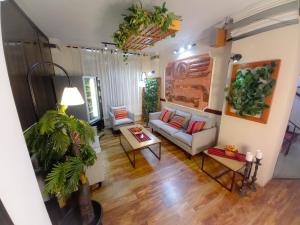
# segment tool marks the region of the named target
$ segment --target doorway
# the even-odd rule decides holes
[[[296,94],[294,99],[293,106],[291,111],[287,128],[285,134],[281,150],[278,157],[276,166],[274,172],[274,178],[296,179],[300,179],[300,76],[298,82],[298,86]]]

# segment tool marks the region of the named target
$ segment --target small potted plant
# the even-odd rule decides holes
[[[79,207],[83,224],[89,224],[94,220],[95,216],[94,211],[90,197],[89,184],[85,172],[86,168],[93,165],[96,159],[96,155],[91,145],[94,140],[95,135],[95,131],[87,122],[78,119],[73,116],[66,115],[64,107],[59,107],[58,110],[51,110],[46,112],[38,122],[25,132],[25,138],[31,154],[37,158],[38,163],[45,175],[45,193],[51,194],[56,196],[60,205],[63,206],[64,201],[69,198],[73,191],[79,190]]]

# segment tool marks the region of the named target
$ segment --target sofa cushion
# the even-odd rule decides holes
[[[214,127],[215,125],[215,120],[212,118],[210,118],[206,116],[195,115],[193,114],[191,118],[191,121],[205,121],[205,124],[204,129],[208,129]]]
[[[114,121],[116,122],[112,125],[117,126],[127,124],[133,123],[134,121],[128,118],[123,118],[125,119],[120,119]]]
[[[166,123],[169,121],[172,115],[172,112],[166,109],[164,109],[161,114],[160,116],[160,120]]]
[[[173,136],[184,143],[190,146],[192,146],[192,135],[186,133],[181,131],[178,132],[173,135]]]
[[[160,120],[152,120],[151,119],[150,124],[152,124],[157,127],[160,128],[164,125],[166,124],[162,121]]]
[[[180,110],[176,110],[175,115],[177,115],[181,116],[185,118],[183,126],[184,129],[186,129],[188,125],[189,121],[190,120],[192,115],[190,114],[192,113],[182,111]]]
[[[181,129],[182,128],[184,123],[185,123],[185,117],[181,116],[175,114],[172,118],[168,123],[168,125],[177,129]]]
[[[161,128],[161,129],[170,135],[173,136],[174,133],[175,135],[175,133],[180,131],[181,130],[172,127],[166,124],[164,124]]]
[[[186,133],[191,134],[196,133],[202,130],[204,127],[206,123],[205,121],[195,121],[191,120],[188,127],[186,131]]]
[[[117,120],[128,118],[128,112],[126,107],[121,108],[115,109],[113,111],[116,121]]]

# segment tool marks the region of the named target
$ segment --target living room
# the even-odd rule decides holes
[[[1,31],[0,64],[1,76],[0,97],[4,106],[0,112],[1,124],[0,134],[2,144],[1,170],[5,171],[1,185],[0,224],[211,224],[299,224],[300,183],[296,176],[291,179],[275,179],[274,169],[282,151],[296,92],[299,73],[299,2],[291,0],[244,1],[240,0],[218,1],[192,1],[188,4],[182,1],[77,1],[71,3],[67,1],[7,0],[1,2]],[[292,151],[299,151],[296,146]]]

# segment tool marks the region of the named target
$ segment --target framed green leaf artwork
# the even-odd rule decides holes
[[[266,61],[262,61],[242,64],[234,64],[232,68],[231,84],[227,91],[227,95],[226,98],[227,102],[226,111],[226,115],[233,116],[249,120],[261,123],[267,123],[271,107],[273,94],[275,89],[276,83],[278,76],[281,60],[270,60]]]

